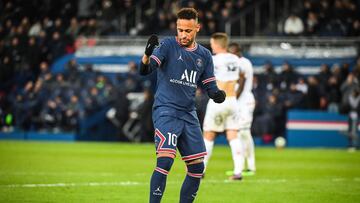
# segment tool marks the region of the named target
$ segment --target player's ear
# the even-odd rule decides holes
[[[201,25],[198,23],[197,23],[196,27],[196,31],[199,32],[200,30]]]

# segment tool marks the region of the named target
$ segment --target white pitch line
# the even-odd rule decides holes
[[[87,186],[91,187],[102,186],[132,186],[143,185],[147,185],[150,183],[148,182],[142,182],[127,181],[123,182],[100,182],[78,183],[62,183],[42,184],[44,183],[36,184],[16,184],[4,185],[0,185],[0,187],[11,188],[27,188],[48,187],[82,187]],[[261,179],[257,180],[246,180],[246,182],[250,182],[269,183],[281,183],[286,182],[289,180],[283,179],[278,179],[280,180],[272,179]],[[217,180],[205,180],[202,182],[209,183],[223,183],[221,184],[241,183],[242,181]],[[167,181],[167,184],[177,184],[180,182],[176,181]]]
[[[0,172],[0,175],[7,175],[26,176],[105,176],[113,176],[120,175],[115,173],[99,172],[100,173],[92,172]]]
[[[130,186],[147,185],[150,183],[148,182],[125,181],[123,182],[102,182],[68,183],[54,183],[46,184],[42,183],[36,184],[18,184],[0,185],[0,188],[29,188],[52,187],[88,187],[111,186]],[[230,184],[240,184],[244,182],[257,183],[262,183],[271,184],[278,183],[293,182],[297,182],[300,180],[298,179],[254,179],[256,180],[247,179],[240,181],[221,180],[209,179],[204,179],[203,184],[209,183]],[[335,178],[331,179],[331,181],[336,182],[340,182],[350,180],[352,180],[356,182],[360,181],[360,177],[356,177],[352,179],[339,178]],[[167,184],[179,184],[179,181],[167,181]]]
[[[125,182],[99,182],[79,183],[63,183],[43,184],[16,184],[4,185],[0,185],[0,187],[13,188],[28,188],[47,187],[80,187],[87,186],[91,187],[104,186],[128,186],[141,185],[145,183],[127,181]]]

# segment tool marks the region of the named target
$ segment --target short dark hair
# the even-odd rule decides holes
[[[198,21],[198,12],[193,8],[182,8],[177,14],[177,19],[185,19],[189,20],[194,19],[196,21]]]
[[[233,42],[229,44],[229,48],[233,48],[235,51],[236,52],[241,54],[243,52],[242,48],[238,43],[234,42]]]

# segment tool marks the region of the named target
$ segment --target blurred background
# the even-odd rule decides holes
[[[215,32],[227,32],[231,37],[231,41],[241,44],[244,55],[253,63],[255,74],[253,84],[256,101],[252,131],[257,145],[272,145],[275,137],[285,137],[289,147],[358,147],[360,84],[360,0],[222,0],[175,1],[165,0],[34,0],[30,1],[14,0],[1,0],[0,5],[0,139],[51,140],[85,140],[139,142],[153,142],[151,111],[156,73],[143,78],[136,72],[149,34],[157,34],[161,37],[176,34],[176,12],[183,7],[197,8],[202,26],[197,41],[209,48],[209,36]],[[202,120],[208,98],[199,89],[196,98],[200,120]],[[216,143],[226,143],[225,138],[219,137]]]

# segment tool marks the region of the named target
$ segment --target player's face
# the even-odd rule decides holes
[[[193,19],[190,20],[186,19],[178,19],[177,22],[177,37],[179,42],[182,46],[189,47],[193,45],[197,32],[199,32],[200,28],[200,25]]]

